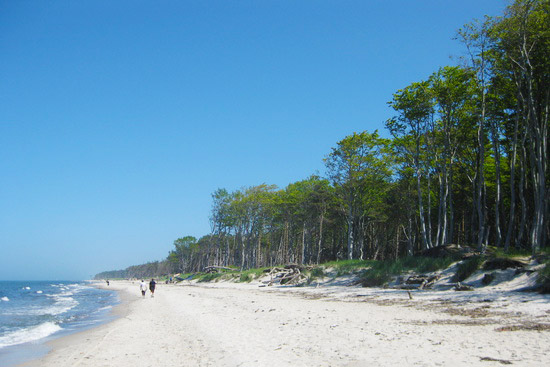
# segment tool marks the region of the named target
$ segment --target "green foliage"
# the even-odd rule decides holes
[[[550,260],[547,260],[544,267],[538,272],[537,281],[539,288],[540,292],[542,293],[546,293],[546,294],[550,293]]]
[[[363,287],[369,287],[382,286],[389,282],[392,275],[383,269],[370,269],[364,273],[361,277],[361,283]]]
[[[267,268],[263,267],[264,268],[259,268],[249,269],[244,271],[240,273],[239,282],[249,282],[262,276]]]
[[[210,282],[215,280],[219,278],[224,274],[221,273],[207,273],[209,274],[204,274],[199,276],[198,278],[198,282]]]
[[[446,268],[456,261],[456,260],[450,257],[440,258],[436,258],[420,256],[409,256],[411,257],[406,257],[401,260],[403,269],[409,270],[413,270],[416,272],[423,273],[432,272]]]
[[[454,281],[459,282],[463,281],[473,274],[476,271],[481,268],[482,265],[485,260],[484,256],[473,256],[461,262],[458,266],[457,271],[453,279]]]
[[[325,272],[323,268],[321,267],[316,267],[312,269],[310,274],[311,278],[315,279],[316,278],[321,278],[325,276]]]
[[[362,273],[361,278],[361,282],[363,286],[381,286],[387,283],[393,277],[401,274],[407,271],[413,271],[419,273],[431,272],[446,268],[456,260],[449,258],[436,258],[417,256],[415,257],[407,257],[394,260],[371,262],[371,266]]]
[[[253,276],[249,273],[243,273],[240,275],[239,282],[251,282],[253,280]]]
[[[532,251],[529,249],[522,249],[510,248],[507,252],[502,248],[492,248],[493,252],[495,256],[496,257],[501,258],[505,258],[510,259],[518,257],[529,257],[532,255]]]
[[[333,261],[322,264],[326,268],[330,267],[336,269],[336,276],[340,276],[350,274],[369,266],[375,262],[372,260],[340,260],[336,261]]]

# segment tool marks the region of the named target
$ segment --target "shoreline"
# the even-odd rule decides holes
[[[46,356],[22,365],[29,366],[201,366],[381,366],[410,365],[431,366],[435,365],[498,366],[505,362],[528,366],[550,364],[550,358],[540,346],[550,343],[550,329],[504,329],[524,322],[550,326],[550,298],[535,298],[529,303],[512,297],[504,304],[481,301],[449,303],[446,299],[422,299],[419,294],[409,299],[406,292],[389,292],[349,287],[259,287],[255,284],[216,283],[204,284],[187,283],[175,285],[158,284],[155,298],[141,298],[137,284],[125,281],[112,281],[110,286],[121,294],[121,304],[112,309],[119,318],[94,328],[54,340],[48,344],[53,349]],[[533,313],[509,312],[520,304]]]
[[[12,353],[18,356],[13,358],[13,366],[17,367],[30,366],[35,366],[37,362],[45,358],[60,345],[70,342],[74,337],[94,329],[103,327],[116,320],[120,317],[124,317],[128,310],[124,307],[128,297],[118,290],[106,286],[100,283],[92,281],[86,281],[89,286],[99,289],[112,291],[117,294],[118,302],[112,306],[104,316],[95,324],[87,326],[77,330],[60,330],[58,333],[48,336],[42,340],[35,341],[13,346],[14,350]]]
[[[89,285],[96,288],[113,291],[118,294],[119,303],[112,306],[105,321],[87,328],[56,337],[41,344],[48,350],[48,351],[37,358],[28,359],[22,363],[16,365],[16,367],[26,367],[41,366],[43,361],[47,359],[49,355],[60,350],[64,350],[72,345],[76,341],[80,341],[85,340],[87,334],[94,331],[109,328],[111,324],[122,318],[127,316],[130,312],[129,305],[133,300],[131,294],[127,291],[126,287],[121,287],[120,281],[113,285],[112,281],[108,287],[103,282],[95,281],[90,281]]]

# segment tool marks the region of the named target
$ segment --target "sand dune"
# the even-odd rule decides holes
[[[550,331],[543,326],[550,324],[550,305],[547,297],[529,296],[532,301],[512,298],[460,298],[455,302],[451,297],[461,295],[449,292],[413,294],[412,301],[404,291],[372,290],[354,287],[300,287],[277,288],[235,283],[167,285],[160,284],[154,298],[141,299],[137,282],[111,282],[111,288],[119,290],[123,302],[115,311],[121,316],[115,321],[97,328],[62,338],[51,343],[52,352],[40,360],[26,365],[36,366],[303,366],[499,366],[509,362],[519,366],[537,366],[550,365],[550,355],[546,353],[550,340]]]

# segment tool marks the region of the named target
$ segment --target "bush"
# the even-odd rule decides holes
[[[362,273],[361,278],[362,285],[366,287],[371,286],[382,286],[389,282],[393,276],[397,276],[406,271],[410,271],[411,270],[420,273],[431,272],[446,268],[455,261],[451,257],[443,258],[437,258],[417,256],[415,257],[408,257],[392,260],[371,262],[371,266]]]
[[[457,271],[453,279],[453,281],[459,282],[463,281],[473,274],[476,271],[480,268],[484,261],[484,257],[480,256],[473,256],[463,261],[463,262],[458,265]]]
[[[251,282],[253,278],[251,274],[247,272],[245,273],[243,273],[240,275],[239,282]]]
[[[444,269],[451,265],[455,260],[451,257],[435,258],[431,257],[419,256],[410,256],[412,257],[407,257],[402,260],[403,264],[403,269],[409,270],[413,270],[417,272],[422,273],[433,272],[439,270]]]
[[[340,276],[350,274],[358,270],[362,269],[377,261],[369,260],[341,260],[337,261],[333,261],[323,264],[324,267],[331,267],[335,268],[336,272],[336,276]]]
[[[199,277],[198,282],[210,282],[221,277],[224,274],[220,273],[207,273],[209,274],[205,274]]]
[[[537,283],[539,287],[539,291],[546,294],[550,293],[550,260],[546,261],[545,266],[540,270],[539,270],[537,278]]]
[[[368,269],[362,274],[361,279],[361,283],[363,287],[369,287],[382,286],[389,282],[391,278],[390,274],[384,270],[380,269]]]
[[[321,267],[316,267],[311,270],[311,278],[321,278],[325,276],[325,273],[323,268]]]

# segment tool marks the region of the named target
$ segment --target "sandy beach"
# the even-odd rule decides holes
[[[52,351],[44,358],[25,364],[25,366],[309,366],[498,366],[506,364],[522,366],[537,366],[550,365],[550,355],[546,352],[550,341],[550,331],[544,326],[550,324],[550,305],[547,297],[521,294],[511,297],[488,298],[482,295],[461,300],[459,292],[412,293],[412,300],[405,291],[374,290],[357,287],[336,286],[328,287],[260,287],[256,284],[219,283],[207,284],[158,285],[155,297],[142,299],[136,282],[112,281],[110,288],[119,291],[122,303],[113,310],[119,317],[110,323],[51,342]]]

